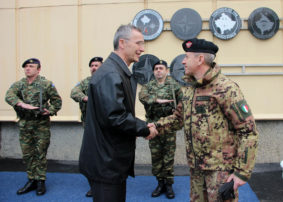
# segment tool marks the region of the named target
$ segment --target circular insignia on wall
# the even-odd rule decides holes
[[[279,23],[280,25],[279,19],[277,15],[274,11],[270,9],[265,7],[260,7],[262,8],[258,8],[251,13],[248,19],[248,28],[252,35],[259,39],[268,39],[274,36],[278,30],[279,28]]]
[[[209,20],[209,25],[210,29],[214,36],[221,39],[226,40],[230,39],[236,36],[240,30],[242,26],[242,22],[240,17],[238,13],[234,10],[230,8],[224,7],[223,7],[214,11],[211,16]]]
[[[132,23],[132,24],[140,29],[141,29],[142,32],[144,37],[144,40],[152,40],[158,37],[161,33],[163,29],[163,24],[164,26],[163,20],[161,16],[157,11],[150,9],[145,9],[136,14]]]
[[[170,74],[177,82],[183,86],[186,86],[191,85],[189,84],[182,79],[185,74],[185,69],[183,64],[182,63],[183,60],[185,56],[185,54],[180,54],[182,55],[177,56],[172,62],[170,66]]]
[[[154,77],[152,69],[154,64],[159,61],[159,57],[158,59],[156,56],[149,54],[145,54],[140,57],[139,62],[134,63],[133,66],[132,71],[133,69],[133,75],[135,79],[139,84],[143,85],[149,82]]]
[[[199,34],[202,28],[202,21],[201,17],[198,12],[192,9],[188,8],[182,8],[175,12],[171,19],[170,23],[171,29],[175,36],[180,39],[183,40],[194,38]]]

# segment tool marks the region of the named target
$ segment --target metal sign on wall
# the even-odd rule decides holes
[[[133,21],[132,24],[137,27],[141,30],[144,36],[144,40],[152,40],[156,38],[160,35],[163,30],[163,21],[162,17],[157,11],[150,9],[145,9],[141,11],[135,16]]]
[[[236,36],[240,30],[242,26],[241,18],[240,17],[238,13],[232,9],[230,8],[225,7],[217,9],[213,12],[211,16],[209,21],[209,25],[210,29],[214,36],[221,39],[226,40],[230,39]]]
[[[200,15],[195,10],[188,8],[184,8],[182,9],[181,9],[176,12],[175,13],[171,19],[170,23],[171,29],[175,36],[180,39],[183,40],[194,38],[199,34],[202,28],[202,20]]]
[[[235,37],[239,32],[242,27],[242,20],[237,12],[231,8],[223,7],[214,11],[211,15],[209,21],[209,28],[213,35],[222,40],[228,40]],[[185,40],[196,37],[202,29],[202,19],[198,12],[190,8],[182,8],[175,12],[170,21],[170,26],[173,33],[178,39]],[[253,11],[248,18],[248,28],[252,35],[259,39],[268,39],[272,37],[277,33],[280,24],[280,20],[275,12],[271,9],[265,7],[261,7]],[[144,36],[144,40],[152,40],[157,38],[163,31],[164,23],[162,16],[157,11],[150,9],[145,9],[136,14],[131,24],[141,29]]]
[[[279,28],[279,19],[277,15],[274,11],[270,9],[265,7],[261,7],[253,11],[250,15],[248,19],[248,28],[252,35],[259,39],[268,39],[274,36],[278,30]]]

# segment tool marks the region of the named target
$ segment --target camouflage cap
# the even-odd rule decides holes
[[[96,57],[92,58],[89,62],[89,67],[90,67],[92,62],[101,62],[102,63],[103,62],[103,58],[101,57]]]
[[[25,61],[24,62],[22,65],[23,69],[27,64],[38,64],[38,67],[41,67],[40,61],[38,59],[34,58],[29,58],[31,59],[28,59]]]
[[[195,52],[206,53],[210,53],[216,55],[216,54],[218,51],[218,46],[211,42],[203,39],[192,38],[194,39],[190,39],[183,42],[182,46],[185,52]]]
[[[164,65],[167,69],[168,67],[167,62],[163,60],[160,60],[158,61],[154,64],[152,69],[154,70],[155,66],[159,64]]]

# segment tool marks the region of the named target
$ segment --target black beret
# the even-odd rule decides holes
[[[38,59],[34,58],[29,58],[31,59],[28,59],[25,61],[24,62],[22,65],[23,69],[27,64],[38,64],[39,67],[41,67],[40,61]]]
[[[92,62],[97,62],[95,61],[100,62],[102,63],[103,62],[103,58],[101,57],[95,57],[91,59],[89,63],[89,67],[90,67]]]
[[[153,71],[155,67],[155,66],[159,64],[163,65],[167,68],[168,68],[167,63],[167,62],[163,60],[160,60],[156,62],[153,66]]]
[[[194,39],[190,39],[183,42],[182,46],[185,52],[193,52],[206,53],[210,53],[216,55],[216,54],[218,51],[218,46],[211,42],[203,39],[192,38]]]

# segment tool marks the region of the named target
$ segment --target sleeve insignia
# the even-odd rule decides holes
[[[246,101],[247,100],[242,100],[232,105],[233,110],[235,111],[239,119],[239,120],[243,121],[248,117],[252,115],[248,105]]]

